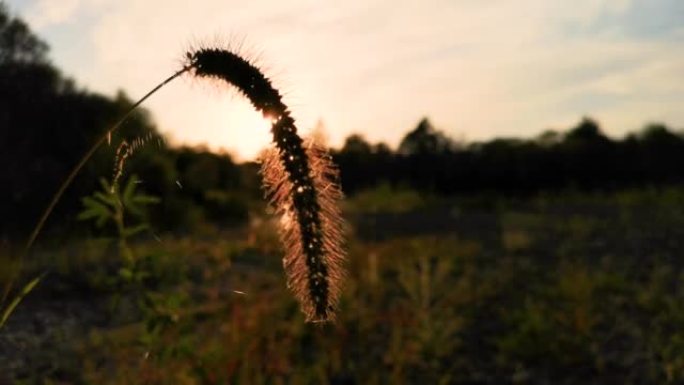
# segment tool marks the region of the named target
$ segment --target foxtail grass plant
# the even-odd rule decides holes
[[[265,118],[271,120],[274,148],[263,155],[261,172],[267,197],[281,217],[281,239],[285,248],[284,266],[288,277],[288,285],[302,305],[302,309],[309,321],[324,321],[333,318],[343,276],[342,263],[345,254],[341,244],[342,234],[341,230],[342,222],[337,203],[341,196],[336,170],[326,152],[312,143],[305,144],[298,134],[296,125],[280,94],[257,67],[240,56],[228,50],[208,48],[198,50],[187,55],[190,67],[196,76],[218,79],[234,86],[249,99],[255,109],[262,113]]]
[[[344,273],[343,222],[337,205],[342,197],[337,170],[326,150],[310,141],[305,141],[298,135],[296,124],[282,98],[280,93],[256,65],[230,49],[212,48],[202,48],[186,53],[183,67],[158,85],[136,102],[117,123],[106,131],[81,159],[60,186],[29,237],[20,259],[24,258],[33,245],[45,222],[64,192],[84,165],[101,145],[110,139],[112,135],[146,99],[177,77],[189,73],[196,77],[213,79],[234,87],[249,100],[255,109],[272,122],[273,147],[263,153],[261,170],[265,195],[280,217],[280,235],[285,251],[283,262],[287,277],[287,285],[299,301],[308,321],[316,322],[334,319]],[[113,180],[118,180],[124,162],[132,147],[118,148]],[[11,287],[11,281],[5,289],[5,298]]]

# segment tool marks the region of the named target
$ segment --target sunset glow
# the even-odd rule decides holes
[[[531,137],[546,129],[571,127],[585,114],[599,120],[607,133],[618,137],[651,121],[663,121],[677,128],[684,125],[684,82],[679,80],[684,72],[684,3],[678,0],[579,0],[575,2],[528,0],[398,2],[382,0],[330,3],[302,1],[270,2],[205,1],[201,7],[185,1],[83,0],[11,0],[9,5],[50,43],[53,60],[79,83],[94,91],[112,94],[121,88],[135,99],[177,68],[189,44],[201,42],[243,43],[241,50],[253,58],[285,93],[284,97],[301,129],[310,130],[320,119],[332,145],[340,145],[350,133],[362,133],[369,141],[385,141],[394,146],[424,116],[450,135],[472,141],[500,136]],[[268,141],[267,123],[236,98],[217,91],[209,99],[194,81],[181,81],[159,93],[147,105],[162,132],[170,136],[172,141],[226,149],[244,159],[252,158]]]

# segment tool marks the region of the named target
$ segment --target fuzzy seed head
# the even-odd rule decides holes
[[[279,233],[286,252],[283,262],[287,275],[287,285],[301,302],[303,311],[309,321],[324,321],[333,319],[341,290],[341,285],[345,275],[343,266],[346,254],[343,245],[343,229],[344,225],[339,208],[339,202],[343,196],[338,183],[338,172],[326,151],[310,142],[304,142],[306,156],[309,160],[311,185],[295,187],[284,166],[280,149],[272,148],[264,152],[261,157],[261,171],[266,197],[281,219]],[[317,209],[297,213],[295,200],[309,189],[316,191]]]
[[[325,150],[310,143],[304,143],[297,133],[296,125],[278,91],[256,66],[231,51],[219,49],[201,49],[187,54],[188,64],[196,76],[220,79],[235,87],[250,100],[255,109],[271,120],[274,148],[266,153],[262,160],[262,173],[266,195],[283,220],[280,233],[285,249],[284,265],[287,275],[288,286],[301,302],[303,311],[309,321],[324,321],[333,319],[340,291],[340,283],[344,274],[342,264],[345,255],[342,245],[342,219],[337,205],[342,196],[337,177],[337,172]]]

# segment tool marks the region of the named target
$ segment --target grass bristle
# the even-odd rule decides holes
[[[287,276],[287,284],[300,302],[309,322],[333,320],[344,276],[344,268],[345,252],[342,246],[344,225],[339,208],[339,202],[343,196],[338,183],[338,172],[326,150],[316,145],[311,140],[304,143],[311,170],[310,175],[317,195],[319,223],[314,231],[310,228],[303,228],[296,210],[292,192],[295,188],[282,164],[280,150],[276,148],[267,149],[261,156],[261,171],[266,198],[279,216],[279,234],[286,253],[283,259],[283,263]],[[320,255],[311,255],[307,250],[306,241],[312,232],[316,234],[321,245]]]
[[[275,148],[266,155],[262,164],[265,192],[282,219],[281,237],[285,248],[284,266],[287,274],[288,285],[302,304],[302,309],[309,321],[325,321],[333,318],[340,290],[340,283],[343,275],[342,264],[344,253],[341,247],[342,233],[342,223],[337,203],[341,197],[336,170],[326,152],[310,143],[305,144],[298,135],[296,125],[281,97],[268,78],[253,64],[239,55],[228,50],[205,48],[187,54],[190,67],[196,76],[222,80],[235,87],[248,98],[255,108],[272,122],[272,132]]]

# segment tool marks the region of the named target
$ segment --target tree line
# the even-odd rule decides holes
[[[541,190],[566,189],[610,189],[649,185],[680,184],[684,175],[684,140],[680,134],[661,124],[650,124],[640,132],[618,140],[607,137],[594,120],[586,118],[565,133],[548,131],[533,139],[498,139],[477,143],[461,143],[450,138],[424,119],[393,149],[382,143],[370,144],[360,135],[350,135],[341,149],[332,152],[340,168],[343,188],[349,194],[381,184],[406,187],[437,194],[467,194],[481,192],[508,194],[531,194]],[[123,91],[111,98],[80,88],[50,61],[48,45],[32,32],[22,20],[10,14],[4,4],[0,2],[0,165],[0,239],[27,235],[57,188],[90,145],[133,104]],[[118,146],[124,141],[130,142],[144,138],[147,143],[125,162],[124,177],[129,179],[134,174],[146,193],[160,197],[160,203],[151,210],[151,220],[160,229],[185,229],[202,220],[226,224],[246,220],[252,205],[262,202],[256,163],[237,164],[228,154],[216,154],[202,148],[170,147],[165,144],[148,113],[141,109],[112,137],[109,145],[100,148],[66,193],[47,226],[54,230],[74,227],[82,198],[97,190],[99,178],[111,178]]]
[[[585,116],[576,126],[564,132],[549,130],[532,139],[497,139],[469,144],[455,141],[432,126],[428,119],[424,119],[402,139],[397,149],[393,150],[383,143],[370,144],[360,135],[351,135],[340,150],[336,152],[336,159],[342,171],[342,182],[347,192],[351,193],[383,183],[439,194],[454,194],[484,192],[527,195],[542,191],[567,189],[600,190],[681,184],[684,180],[684,137],[663,124],[648,124],[640,132],[630,134],[621,139],[612,139],[604,134],[595,120]]]
[[[121,90],[113,99],[78,87],[75,81],[63,75],[48,57],[48,45],[31,31],[24,21],[10,13],[4,3],[0,2],[0,165],[0,241],[28,234],[60,184],[89,147],[132,106],[132,101]],[[111,179],[115,168],[117,150],[121,143],[145,140],[145,144],[126,160],[123,171],[123,178],[135,177],[146,192],[161,197],[160,203],[150,213],[152,221],[161,228],[183,228],[192,222],[206,219],[224,222],[245,220],[248,208],[244,195],[255,193],[242,184],[254,178],[242,175],[246,167],[240,167],[226,154],[215,154],[204,148],[168,147],[145,109],[140,109],[112,136],[108,146],[102,146],[86,165],[59,203],[48,224],[52,231],[74,227],[78,211],[82,208],[81,199],[97,190],[100,178]]]

